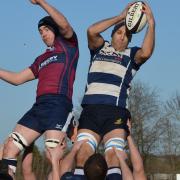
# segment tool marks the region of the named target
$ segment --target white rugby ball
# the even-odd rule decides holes
[[[141,11],[143,8],[143,4],[145,4],[141,1],[138,1],[133,4],[132,4],[127,13],[125,21],[126,27],[128,31],[132,34],[140,32],[145,26],[147,22],[147,19],[146,14]]]

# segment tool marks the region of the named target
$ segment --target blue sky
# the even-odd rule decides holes
[[[180,92],[180,84],[178,79],[179,75],[180,60],[179,56],[180,48],[179,44],[180,40],[180,29],[179,20],[180,14],[179,10],[180,2],[179,0],[167,1],[150,0],[147,1],[153,10],[156,21],[156,44],[154,53],[148,62],[143,65],[141,69],[137,74],[135,78],[140,80],[155,88],[159,89],[162,100],[165,100],[177,91]],[[40,38],[37,28],[37,22],[46,14],[40,7],[33,5],[27,0],[7,0],[1,2],[0,11],[0,20],[1,24],[0,31],[0,38],[1,42],[0,51],[0,68],[1,68],[13,71],[19,71],[29,66],[34,60],[34,59],[44,51],[45,47]],[[78,65],[74,90],[74,97],[73,95],[74,104],[78,104],[78,99],[83,95],[89,62],[89,52],[87,46],[86,30],[91,24],[100,20],[118,15],[130,1],[120,0],[93,0],[89,1],[85,0],[48,0],[48,2],[52,4],[64,14],[72,25],[78,36],[80,48],[80,57]],[[11,131],[17,122],[22,116],[32,105],[35,99],[37,81],[27,83],[17,87],[10,85],[0,80],[0,120],[1,124],[0,129],[0,143],[2,143],[5,138]],[[135,35],[130,46],[136,45],[140,46],[144,36],[145,30]],[[102,34],[106,39],[110,39],[109,35],[111,30],[110,30]]]

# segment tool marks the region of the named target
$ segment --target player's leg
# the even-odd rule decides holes
[[[19,124],[17,124],[13,132],[11,133],[4,146],[3,155],[3,157],[2,162],[8,165],[9,169],[9,172],[12,173],[12,172],[15,173],[16,171],[17,161],[17,157],[19,153],[27,147],[36,139],[40,136],[40,133],[24,126]]]
[[[67,132],[69,129],[69,127],[74,118],[73,116],[72,109],[72,104],[67,99],[63,97],[49,96],[48,98],[48,102],[47,107],[46,123],[44,123],[45,133],[44,132],[45,140],[45,147],[51,148],[55,148],[58,144],[64,143],[62,144],[66,143],[67,137]],[[46,151],[46,155],[48,159],[51,159],[47,156],[51,155],[47,152],[49,151]],[[49,174],[49,179],[51,179],[51,174]]]
[[[108,167],[107,177],[108,179],[112,179],[112,177],[116,179],[121,179],[122,177],[120,167],[119,161],[115,154],[114,149],[113,151],[112,147],[116,147],[118,150],[123,151],[124,149],[125,143],[124,138],[125,140],[125,134],[124,130],[116,129],[117,130],[113,130],[105,135],[103,139],[105,146],[105,157]]]
[[[96,133],[88,129],[80,129],[78,132],[77,140],[79,141],[82,140],[88,139],[88,141],[82,145],[82,146],[77,155],[77,162],[76,166],[79,167],[83,167],[86,161],[90,156],[96,152],[96,149],[98,145],[100,140],[100,136]]]
[[[78,152],[77,154],[76,161],[76,168],[74,174],[77,175],[82,176],[84,175],[84,171],[83,168],[86,161],[91,155],[95,153],[98,145],[101,139],[100,132],[99,128],[100,129],[98,121],[97,120],[96,122],[99,109],[96,105],[92,105],[90,106],[86,106],[84,107],[80,117],[79,122],[77,141],[87,139],[88,141],[82,145],[82,146]]]
[[[107,113],[107,121],[104,131],[105,135],[104,133],[103,141],[105,150],[105,156],[108,166],[109,170],[108,171],[108,175],[106,176],[117,176],[117,179],[121,179],[121,171],[119,165],[119,161],[116,156],[115,151],[114,153],[113,147],[117,147],[115,148],[123,152],[125,146],[125,142],[127,134],[127,129],[128,129],[127,125],[127,121],[130,116],[130,114],[128,110],[119,108],[117,107],[110,107],[109,110],[109,116]]]

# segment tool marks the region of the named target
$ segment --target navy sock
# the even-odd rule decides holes
[[[119,167],[111,167],[113,168],[109,168],[106,176],[106,180],[122,180],[122,176],[121,171]]]
[[[16,171],[17,163],[17,159],[9,158],[10,159],[6,158],[3,158],[2,160],[2,164],[7,166],[7,172],[9,167],[12,171],[14,174]]]

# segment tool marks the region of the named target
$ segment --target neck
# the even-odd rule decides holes
[[[113,48],[117,51],[123,51],[127,48],[120,45],[114,44],[112,41],[112,44]]]

